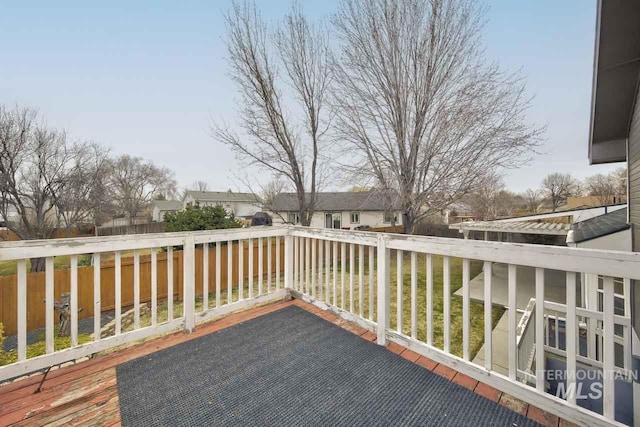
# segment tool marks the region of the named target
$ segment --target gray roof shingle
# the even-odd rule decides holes
[[[573,238],[575,243],[589,240],[624,230],[631,226],[627,223],[627,208],[623,208],[612,212],[594,217],[587,220],[575,223],[572,228],[573,232]]]
[[[385,209],[389,207],[384,193],[367,191],[368,192],[325,192],[317,193],[316,211],[378,211],[391,210],[396,211],[401,210],[396,196],[394,199],[390,209]],[[275,196],[272,210],[278,212],[297,211],[298,207],[297,194],[293,193],[281,193]]]
[[[166,211],[175,211],[180,210],[183,208],[183,204],[181,201],[175,200],[157,200],[153,202],[153,205],[159,208],[159,210]]]
[[[239,193],[228,191],[221,192],[209,191],[203,191],[187,190],[184,196],[192,196],[196,201],[211,202],[258,202],[259,198],[255,195],[251,193]]]

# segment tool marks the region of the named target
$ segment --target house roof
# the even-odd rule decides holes
[[[631,225],[627,223],[627,208],[625,208],[582,221],[574,224],[572,228],[573,232],[573,242],[578,243],[600,237],[620,231],[628,229]]]
[[[197,201],[210,202],[256,202],[260,200],[255,194],[249,193],[240,193],[228,191],[223,192],[207,191],[203,191],[187,190],[185,193],[185,197],[190,196]]]
[[[401,210],[396,196],[389,207],[384,193],[368,191],[369,192],[325,192],[317,193],[317,201],[315,209],[319,211],[381,211],[390,210],[394,211]],[[277,212],[298,211],[297,193],[281,193],[275,196],[272,208],[273,211]]]
[[[633,112],[640,71],[640,1],[599,0],[597,11],[594,71],[592,95],[592,104],[589,149],[589,159],[592,164],[626,161],[626,141]]]
[[[513,221],[509,222],[491,221],[479,221],[477,222],[465,222],[449,225],[451,229],[474,231],[505,232],[511,233],[532,234],[559,235],[567,235],[571,228],[570,224],[546,222],[526,221]]]
[[[175,211],[180,210],[183,208],[183,204],[181,201],[177,200],[157,200],[153,202],[154,206],[163,211]]]

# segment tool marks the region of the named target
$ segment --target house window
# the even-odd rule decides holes
[[[352,212],[350,216],[350,220],[351,224],[359,224],[360,222],[360,214],[357,212]]]
[[[299,224],[300,222],[300,217],[298,212],[289,212],[288,215],[288,222],[292,224]]]
[[[392,222],[397,225],[398,221],[397,213],[393,212],[385,212],[383,222],[386,223],[392,223]]]
[[[341,213],[325,213],[325,228],[337,229],[341,229]]]

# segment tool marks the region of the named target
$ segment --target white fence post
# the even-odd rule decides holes
[[[378,260],[377,264],[378,272],[378,291],[377,310],[378,314],[377,321],[377,343],[380,345],[386,345],[386,331],[390,324],[390,272],[389,251],[387,248],[387,238],[383,235],[378,235],[377,254]]]
[[[284,287],[288,289],[293,289],[293,278],[294,246],[293,236],[289,234],[290,230],[289,229],[289,233],[285,237],[285,251],[284,274],[284,278],[285,282]]]
[[[183,253],[183,302],[185,321],[184,331],[188,333],[192,332],[195,328],[195,243],[193,235],[186,235]]]

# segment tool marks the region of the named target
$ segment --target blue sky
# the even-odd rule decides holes
[[[212,140],[207,130],[212,118],[234,122],[235,88],[228,77],[225,59],[223,12],[229,7],[226,1],[176,1],[42,2],[29,1],[11,2],[0,0],[0,103],[7,105],[19,104],[37,107],[51,125],[67,129],[74,138],[95,141],[110,147],[115,154],[127,153],[148,158],[175,171],[178,182],[184,186],[196,180],[205,180],[214,189],[243,189],[234,175],[240,164],[226,147]],[[491,2],[484,37],[488,57],[509,70],[522,70],[527,79],[529,93],[535,96],[529,118],[530,122],[549,126],[543,152],[529,166],[508,172],[507,183],[512,190],[521,191],[529,187],[538,187],[544,175],[555,171],[570,172],[578,177],[611,170],[618,166],[588,166],[587,149],[596,0],[532,1],[495,0]],[[302,1],[307,12],[315,18],[327,17],[337,8],[338,0]],[[269,20],[276,20],[289,8],[290,0],[256,1]]]

